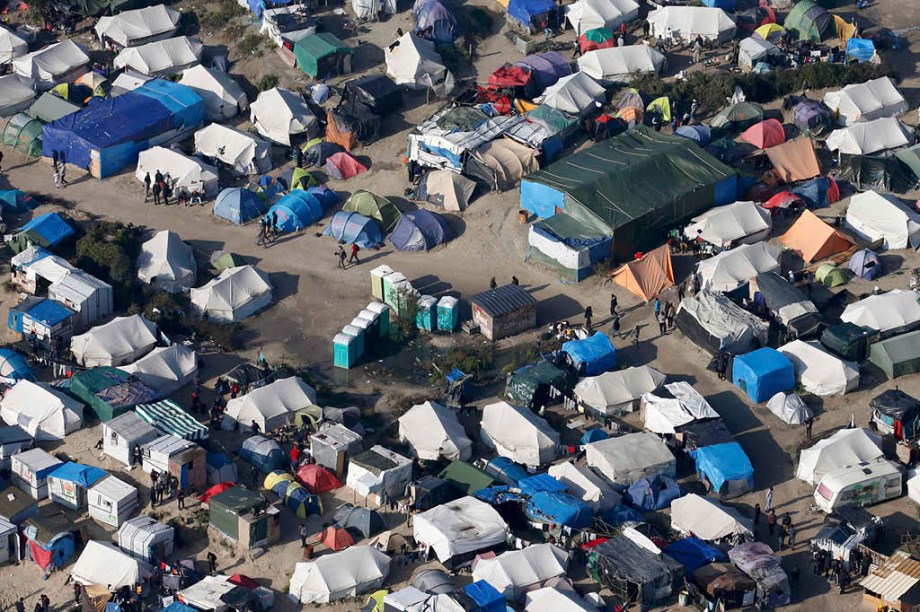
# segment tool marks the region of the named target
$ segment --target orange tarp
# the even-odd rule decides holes
[[[810,211],[806,209],[800,217],[780,239],[780,243],[799,253],[805,262],[809,263],[823,259],[844,251],[853,246],[845,237]]]
[[[327,124],[325,138],[328,141],[339,145],[349,151],[358,147],[358,142],[354,132],[350,131],[341,130],[337,124],[334,116],[331,112],[327,112]]]
[[[777,177],[786,183],[813,178],[821,174],[820,167],[810,138],[799,138],[770,148],[765,151],[773,166]]]
[[[615,282],[623,286],[634,294],[647,302],[655,298],[664,289],[674,284],[674,275],[668,246],[664,245],[647,253],[640,259],[625,264],[613,272],[612,276]]]
[[[767,149],[781,144],[785,142],[785,131],[781,122],[775,119],[767,119],[750,127],[746,131],[741,134],[741,139],[761,149]]]

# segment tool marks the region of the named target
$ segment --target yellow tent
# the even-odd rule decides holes
[[[807,209],[780,239],[781,244],[799,253],[805,262],[809,263],[829,257],[847,250],[853,245],[841,234]]]
[[[767,23],[755,29],[754,33],[758,35],[765,40],[772,41],[771,36],[775,38],[781,35],[785,30],[781,25],[774,23]]]
[[[834,15],[835,26],[838,36],[844,47],[849,39],[855,37],[857,30],[856,26],[846,21],[841,17],[837,15]]]
[[[388,592],[387,590],[378,590],[370,595],[365,605],[362,609],[362,611],[371,612],[384,612],[385,608],[384,599]]]
[[[538,105],[526,100],[520,99],[515,99],[514,104],[516,109],[518,113],[523,114],[538,107]]]
[[[275,486],[281,482],[292,482],[294,479],[292,475],[279,470],[275,470],[266,475],[263,484],[264,489],[272,490]]]
[[[614,281],[645,301],[648,302],[655,298],[664,289],[674,284],[674,275],[668,246],[664,245],[645,254],[639,259],[623,265],[612,273]]]
[[[646,107],[646,111],[652,111],[656,109],[660,112],[664,122],[670,122],[672,118],[671,112],[670,101],[665,95],[654,100]]]

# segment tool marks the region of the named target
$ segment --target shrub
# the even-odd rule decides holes
[[[112,285],[115,301],[122,306],[131,302],[135,285],[135,273],[134,266],[140,247],[135,228],[126,227],[120,223],[103,221],[93,226],[76,242],[76,266]]]
[[[239,52],[243,55],[249,55],[262,56],[261,47],[264,39],[260,35],[251,33],[243,37],[239,44]]]
[[[279,82],[279,77],[274,74],[264,74],[258,84],[258,89],[261,91],[266,91],[271,89],[277,86]]]

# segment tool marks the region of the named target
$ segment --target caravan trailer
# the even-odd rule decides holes
[[[901,496],[903,489],[903,473],[897,465],[889,461],[865,462],[829,472],[820,481],[814,495],[818,507],[829,513],[840,507],[849,505],[868,506]]]

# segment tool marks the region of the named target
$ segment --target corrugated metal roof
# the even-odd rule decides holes
[[[914,559],[904,551],[898,551],[891,556],[888,561],[872,572],[860,582],[861,587],[869,591],[880,594],[887,601],[897,601],[920,581],[920,561]]]
[[[536,299],[518,285],[508,284],[476,294],[470,298],[470,302],[484,311],[487,315],[494,317],[537,304]]]

